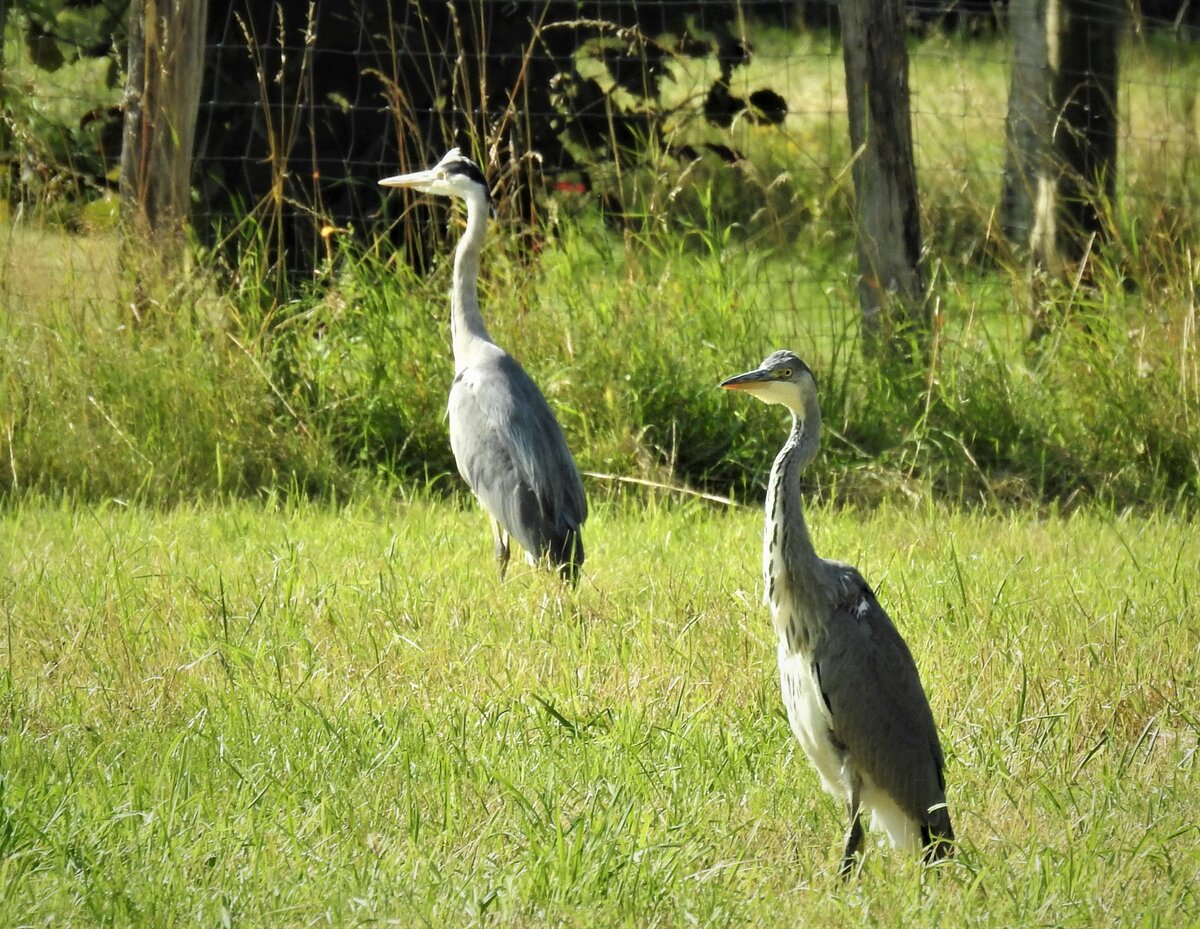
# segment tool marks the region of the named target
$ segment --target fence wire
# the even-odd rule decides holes
[[[377,178],[419,165],[456,143],[484,161],[505,205],[503,220],[534,233],[553,199],[600,206],[617,225],[652,221],[678,187],[680,178],[700,178],[720,190],[722,173],[738,179],[712,208],[729,221],[766,220],[777,229],[763,240],[786,246],[797,223],[819,220],[849,239],[849,213],[820,207],[846,189],[850,159],[836,3],[698,1],[671,4],[506,2],[264,4],[211,0],[205,78],[197,132],[195,222],[202,241],[224,243],[248,214],[278,233],[279,254],[306,271],[329,249],[330,231],[363,239],[382,232],[417,252],[423,237],[397,222],[374,184]],[[4,199],[10,230],[18,218],[76,231],[111,229],[120,138],[121,48],[93,57],[60,36],[33,41],[31,23],[17,12],[9,16],[4,55]],[[914,144],[928,238],[942,236],[942,247],[971,249],[988,232],[1004,169],[1010,50],[999,6],[929,1],[910,5],[910,75]],[[1128,211],[1147,216],[1192,205],[1200,144],[1200,36],[1185,5],[1143,6],[1121,50],[1118,198]],[[36,278],[40,248],[22,251],[9,231],[7,265]],[[62,61],[46,50],[54,41]]]

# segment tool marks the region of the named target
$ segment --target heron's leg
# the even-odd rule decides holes
[[[861,821],[861,804],[857,787],[852,792],[851,798],[848,804],[848,810],[850,817],[850,823],[847,835],[847,841],[839,873],[841,877],[848,878],[853,874],[856,863],[855,859],[859,851],[863,836],[863,831]]]
[[[502,581],[505,576],[510,556],[510,547],[509,534],[502,528],[497,520],[490,519],[494,540],[494,548],[499,567],[499,576]]]

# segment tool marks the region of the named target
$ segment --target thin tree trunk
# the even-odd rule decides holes
[[[120,179],[121,209],[125,239],[124,258],[138,262],[149,253],[160,261],[174,262],[181,255],[189,212],[191,163],[202,74],[207,0],[134,0],[130,13],[128,74],[124,98],[124,124]]]
[[[839,0],[851,145],[856,157],[852,169],[855,192],[855,214],[864,351],[870,356],[881,357],[886,350],[907,349],[912,336],[927,333],[929,321],[921,262],[921,236],[910,116],[905,16],[901,0]]]

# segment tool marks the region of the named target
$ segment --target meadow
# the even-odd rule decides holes
[[[577,593],[524,566],[498,584],[482,514],[435,499],[367,499],[343,506],[279,502],[149,508],[28,502],[2,513],[4,766],[0,829],[0,924],[15,926],[335,925],[672,926],[771,925],[1180,926],[1200,918],[1197,749],[1195,581],[1200,542],[1193,526],[1166,518],[961,512],[937,506],[821,507],[810,513],[818,549],[856,562],[873,581],[916,654],[948,752],[949,800],[962,843],[957,858],[932,872],[874,845],[858,881],[837,879],[844,812],[822,791],[781,716],[770,624],[760,600],[758,511],[652,496],[627,504],[600,504],[589,523],[590,563]]]
[[[503,201],[480,284],[488,325],[544,388],[582,468],[592,505],[584,578],[575,592],[520,566],[498,581],[485,519],[455,477],[443,416],[450,377],[444,259],[424,279],[373,243],[347,248],[321,280],[278,298],[255,259],[213,274],[214,257],[196,252],[186,273],[142,287],[138,323],[108,200],[0,215],[0,797],[0,926],[1064,926],[1200,925],[1196,683],[1200,374],[1197,351],[1198,57],[1140,37],[1126,56],[1121,200],[1091,279],[1044,292],[1060,326],[1032,345],[1027,269],[994,235],[1006,76],[1003,44],[932,38],[913,49],[914,115],[935,326],[927,359],[882,373],[859,353],[843,115],[827,37],[762,34],[745,90],[769,76],[793,107],[784,131],[734,127],[753,165],[658,168],[619,179],[636,224],[617,233],[587,204],[559,202],[535,257],[513,244]],[[715,386],[782,345],[799,350],[816,369],[827,435],[805,484],[817,551],[859,565],[913,649],[941,730],[959,854],[932,871],[873,845],[858,881],[837,880],[845,814],[822,790],[784,720],[760,575],[761,485],[787,428],[779,412],[726,395]],[[674,92],[701,95],[712,76],[679,70]]]

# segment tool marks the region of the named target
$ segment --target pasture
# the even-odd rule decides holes
[[[935,334],[927,364],[883,376],[860,356],[840,66],[829,38],[764,31],[742,92],[770,78],[792,105],[785,129],[683,127],[678,141],[733,143],[752,157],[734,172],[712,158],[682,171],[669,159],[621,179],[630,224],[614,232],[594,205],[557,200],[536,257],[520,248],[502,210],[485,254],[481,294],[488,325],[547,393],[582,469],[733,494],[734,507],[590,477],[585,576],[575,592],[517,564],[498,582],[485,517],[455,481],[443,414],[452,371],[446,330],[449,244],[424,278],[374,243],[349,244],[321,281],[280,297],[252,251],[219,275],[200,253],[182,276],[145,287],[146,317],[134,326],[110,197],[0,214],[0,926],[193,927],[431,926],[592,927],[779,926],[1136,927],[1200,925],[1200,714],[1196,713],[1200,542],[1200,358],[1197,354],[1197,56],[1156,36],[1131,38],[1124,62],[1121,198],[1091,280],[1047,292],[1061,326],[1030,345],[1030,276],[995,238],[1008,58],[1004,43],[932,37],[913,48],[914,123]],[[761,482],[786,429],[780,413],[723,396],[715,384],[784,345],[800,351],[817,371],[827,438],[806,482],[817,551],[858,565],[912,647],[941,731],[959,855],[931,871],[872,845],[858,881],[837,880],[845,813],[825,794],[784,720],[760,572]],[[30,96],[90,110],[97,77],[70,63],[52,76],[25,74]],[[713,75],[675,68],[679,98],[702,96]]]
[[[521,565],[499,584],[482,513],[443,499],[374,496],[346,505],[277,501],[154,507],[24,500],[0,515],[4,743],[0,835],[0,924],[12,926],[394,926],[1187,925],[1200,914],[1200,845],[1195,601],[1200,539],[1192,522],[1161,516],[960,512],[935,505],[821,506],[809,512],[818,551],[859,564],[914,649],[942,733],[961,854],[934,874],[872,845],[860,880],[844,885],[836,877],[844,814],[822,791],[783,719],[759,571],[760,511],[652,496],[598,503],[588,527],[589,563],[576,593]]]

